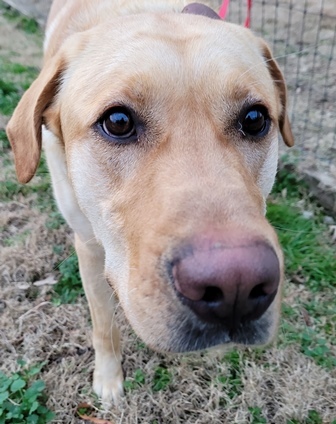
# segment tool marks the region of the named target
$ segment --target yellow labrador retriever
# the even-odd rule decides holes
[[[14,153],[17,176],[20,182],[27,183],[33,176],[39,163],[42,141],[45,148],[56,200],[62,213],[74,232],[81,275],[92,317],[95,355],[94,390],[105,400],[117,400],[122,392],[123,380],[118,330],[113,322],[114,308],[113,292],[117,295],[129,321],[138,335],[153,349],[174,352],[188,352],[223,344],[256,345],[267,343],[275,334],[279,315],[283,269],[283,259],[275,232],[265,218],[265,200],[274,182],[277,165],[279,130],[288,147],[294,143],[286,111],[286,91],[284,79],[266,44],[247,29],[221,21],[213,10],[199,4],[186,5],[178,0],[55,0],[50,13],[45,40],[45,60],[41,73],[21,100],[7,128]]]

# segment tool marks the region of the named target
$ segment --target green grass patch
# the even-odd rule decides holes
[[[290,282],[304,286],[308,291],[301,301],[299,297],[296,302],[298,306],[294,309],[289,305],[283,304],[282,322],[279,333],[279,345],[283,347],[293,344],[298,345],[302,354],[311,358],[320,366],[330,369],[336,366],[335,349],[336,307],[333,295],[336,283],[336,248],[332,243],[328,234],[328,226],[324,223],[321,211],[309,196],[309,190],[289,169],[283,169],[279,173],[268,208],[267,217],[276,230],[284,252],[286,273]],[[306,207],[314,213],[308,219],[304,217],[303,211]],[[304,313],[311,322],[307,324],[303,318]]]
[[[223,389],[230,399],[233,399],[241,394],[243,390],[243,385],[241,377],[241,353],[236,350],[232,350],[225,355],[223,359],[228,368],[228,373],[224,375],[219,375],[217,378],[218,383],[223,386]]]
[[[5,5],[4,3],[0,2],[0,11],[7,20],[11,22],[15,23],[16,27],[20,29],[29,34],[40,34],[42,37],[42,32],[37,21],[32,18],[25,17],[15,10],[9,6]]]
[[[13,112],[16,106],[23,94],[29,87],[38,74],[38,70],[34,67],[30,67],[8,61],[3,58],[0,58],[0,113],[6,116],[10,116]]]
[[[16,79],[22,82],[22,85],[27,84],[31,84],[37,76],[39,71],[36,67],[23,65],[22,64],[6,60],[0,56],[0,65],[1,75],[5,75],[9,78],[14,80]]]
[[[22,94],[19,86],[9,81],[5,81],[4,79],[0,78],[0,113],[7,116],[12,114]]]
[[[300,351],[303,355],[310,357],[317,365],[331,370],[336,367],[336,358],[334,352],[331,348],[330,340],[327,340],[320,332],[313,328],[298,324],[294,319],[292,323],[288,319],[283,319],[280,327],[278,339],[279,341],[279,347],[285,348],[284,347],[294,344],[299,345]]]
[[[305,184],[293,173],[286,169],[279,170],[279,172],[270,202],[268,205],[267,217],[278,233],[279,240],[284,250],[286,271],[289,276],[301,281],[313,292],[320,291],[326,289],[334,289],[335,285],[336,265],[336,250],[334,245],[332,245],[328,235],[328,226],[323,223],[323,216],[316,206],[309,197],[309,192]],[[304,217],[302,211],[297,205],[303,200],[307,203],[309,199],[310,206],[313,206],[314,210],[313,216],[308,219]]]
[[[48,205],[54,202],[52,200],[52,191],[50,186],[49,181],[45,181],[44,179],[36,180],[26,185],[24,185],[12,180],[13,179],[9,178],[2,181],[0,181],[0,197],[1,201],[10,201],[14,200],[19,195],[28,196],[34,193],[38,193],[39,195],[45,197],[39,197],[38,200],[42,209],[44,205],[47,198]]]
[[[58,282],[54,287],[54,291],[53,302],[57,305],[67,303],[75,303],[78,297],[84,295],[84,290],[81,281],[79,272],[79,268],[77,255],[74,253],[66,259],[60,264],[58,268],[61,274],[60,278]]]
[[[8,375],[0,371],[0,424],[24,424],[44,424],[51,421],[56,415],[46,407],[47,396],[45,392],[45,383],[41,380],[37,380],[35,377],[46,363],[38,364],[32,367],[26,367],[22,361],[20,368],[16,373]]]

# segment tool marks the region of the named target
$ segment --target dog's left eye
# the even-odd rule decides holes
[[[245,136],[261,137],[267,134],[270,126],[270,120],[267,109],[261,105],[257,105],[250,108],[244,112],[239,122],[239,129]]]
[[[136,134],[135,124],[131,112],[127,108],[123,107],[114,107],[105,113],[99,122],[101,128],[105,134],[109,137],[119,140],[125,140],[129,139]]]

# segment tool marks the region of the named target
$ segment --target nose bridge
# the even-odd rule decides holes
[[[247,168],[246,163],[230,138],[218,132],[210,120],[203,116],[201,122],[185,118],[182,126],[181,122],[176,126],[177,130],[173,130],[169,141],[167,151],[168,159],[163,162],[168,165],[163,173],[168,173],[167,178],[174,193],[176,205],[180,202],[185,203],[192,201],[199,205],[200,209],[208,209],[212,207],[213,213],[220,208],[221,213],[237,213],[241,209],[258,209],[258,212],[263,209],[263,200],[255,182]]]

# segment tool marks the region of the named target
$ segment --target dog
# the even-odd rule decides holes
[[[274,338],[279,318],[284,267],[282,253],[275,231],[265,218],[265,202],[274,182],[277,167],[279,131],[288,147],[294,142],[286,109],[286,88],[283,76],[266,43],[247,29],[220,20],[215,11],[202,4],[187,5],[181,0],[74,0],[70,2],[54,0],[49,16],[44,46],[44,64],[38,77],[21,99],[7,127],[8,136],[13,149],[18,180],[25,184],[33,177],[39,162],[43,142],[56,200],[61,212],[74,232],[81,276],[92,318],[95,355],[94,390],[105,401],[118,400],[123,391],[123,377],[118,329],[114,322],[114,295],[118,298],[133,329],[151,348],[165,352],[190,352],[222,345],[264,345]]]

